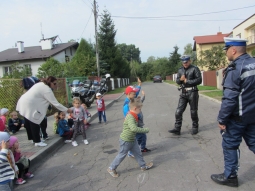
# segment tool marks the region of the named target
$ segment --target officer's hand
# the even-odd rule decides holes
[[[218,125],[221,130],[225,130],[226,129],[226,125],[224,125],[218,124]]]
[[[180,79],[180,81],[184,81],[185,79],[185,75],[182,75]]]

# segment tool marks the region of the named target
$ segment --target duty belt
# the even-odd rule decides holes
[[[184,88],[186,91],[194,89],[194,87],[187,87],[189,88]]]

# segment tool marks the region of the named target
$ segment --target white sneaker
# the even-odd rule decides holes
[[[78,146],[77,142],[76,141],[72,141],[72,145],[75,147]]]
[[[39,146],[42,147],[47,146],[47,144],[42,142],[38,143],[35,143],[35,146]]]
[[[41,142],[45,142],[45,140],[43,139],[41,139]]]
[[[69,140],[65,140],[64,143],[71,143],[73,141]]]
[[[88,145],[90,143],[86,140],[84,140],[84,144]]]

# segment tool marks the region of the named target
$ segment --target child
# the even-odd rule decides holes
[[[26,178],[33,178],[34,176],[30,171],[29,173],[30,161],[28,158],[28,167],[26,167],[20,162],[19,161],[21,158],[21,152],[19,148],[19,144],[18,139],[16,136],[12,136],[11,135],[9,143],[10,141],[9,147],[10,149],[13,153],[16,165],[17,165],[19,171],[18,175],[18,179],[16,180],[16,184],[18,184],[18,185],[26,183],[26,182],[23,178],[24,175],[25,177]]]
[[[136,136],[137,141],[139,146],[140,146],[141,150],[141,152],[150,152],[151,150],[146,148],[146,142],[147,138],[146,134],[142,133],[137,133]],[[143,128],[144,125],[143,120],[143,116],[142,111],[141,111],[138,118],[138,127]],[[137,99],[141,101],[143,103],[145,99],[145,94],[143,90],[142,93],[143,96],[142,97],[138,96]]]
[[[11,134],[15,134],[18,130],[19,131],[21,127],[24,127],[24,123],[22,119],[18,118],[18,115],[16,111],[12,111],[14,112],[11,112],[10,116],[12,117],[10,119],[9,117],[8,124],[9,130],[13,133]]]
[[[86,110],[87,118],[92,118],[91,117],[91,115],[88,110],[86,104],[83,103],[83,104],[80,105],[84,108],[85,112]],[[87,121],[86,125],[90,125],[90,123],[88,123],[88,119],[87,120]]]
[[[104,99],[103,99],[101,94],[99,93],[97,93],[96,96],[97,100],[96,101],[98,113],[99,121],[100,124],[102,120],[102,116],[103,118],[103,119],[106,125],[107,123],[105,111],[105,106]]]
[[[129,86],[125,89],[125,93],[127,96],[125,100],[124,99],[123,110],[124,117],[126,117],[126,116],[129,111],[129,105],[130,99],[132,99],[138,96],[141,89],[141,85],[142,83],[140,79],[138,78],[137,77],[138,86],[134,87],[135,86]],[[130,152],[128,152],[128,157],[130,157],[134,158],[134,155]],[[138,116],[139,118],[139,115]]]
[[[3,131],[9,132],[8,127],[6,124],[6,118],[9,114],[9,110],[6,108],[2,108],[1,111],[1,117],[0,118],[1,118],[3,123],[5,127],[5,130]]]
[[[84,127],[84,119],[85,121],[87,120],[87,116],[85,111],[82,106],[81,108],[81,103],[79,98],[74,98],[73,101],[73,106],[75,107],[69,108],[73,111],[72,116],[72,118],[74,122],[73,132],[72,143],[73,146],[78,146],[77,142],[76,141],[76,137],[78,132],[81,131],[83,136],[84,144],[89,144],[89,143],[86,138],[86,135]]]
[[[68,126],[68,122],[65,119],[66,115],[65,112],[62,112],[61,111],[57,112],[54,116],[56,117],[57,130],[56,130],[60,136],[66,138],[65,143],[69,143],[72,142],[71,139],[73,135],[73,129]]]
[[[129,104],[129,108],[130,110],[127,115],[123,124],[123,130],[120,136],[120,141],[119,139],[120,147],[119,153],[113,161],[110,166],[107,170],[113,177],[117,177],[119,176],[117,172],[116,173],[116,169],[119,165],[124,159],[130,150],[133,154],[138,163],[141,168],[142,172],[149,169],[153,166],[152,162],[146,164],[143,158],[141,151],[135,138],[136,133],[148,133],[150,129],[146,128],[141,128],[137,126],[138,120],[138,114],[140,113],[142,105],[142,102],[136,99],[132,99]]]
[[[12,182],[15,177],[16,173],[18,172],[18,168],[15,164],[13,153],[8,149],[9,147],[10,141],[9,143],[10,137],[10,135],[6,132],[0,132],[0,150],[1,148],[0,155],[0,190],[12,190]]]

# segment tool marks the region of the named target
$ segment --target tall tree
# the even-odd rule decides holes
[[[193,44],[189,43],[184,47],[184,55],[190,55],[191,57],[191,59],[193,63],[194,64],[197,59],[196,53],[197,52],[193,51],[192,45]]]
[[[227,62],[225,53],[223,50],[223,46],[217,45],[219,46],[212,46],[212,48],[208,50],[202,51],[200,53],[201,57],[197,62],[197,63],[199,66],[208,68],[210,70],[214,70],[225,67],[226,66],[228,62]]]
[[[110,73],[113,77],[122,77],[123,74],[120,74],[120,70],[123,68],[127,68],[126,64],[127,64],[122,57],[119,50],[118,50],[115,39],[116,33],[114,22],[112,21],[110,13],[106,10],[104,10],[103,14],[102,14],[99,27],[98,38],[98,42],[100,61],[100,69],[102,69],[102,71],[106,73]],[[129,71],[125,71],[128,72],[129,74]]]
[[[122,57],[128,61],[128,62],[135,61],[139,63],[141,63],[140,52],[139,48],[136,48],[135,45],[132,44],[128,45],[124,43],[120,44],[117,45],[117,46],[121,53]]]
[[[169,61],[169,65],[167,69],[168,76],[169,75],[177,72],[178,68],[181,66],[181,62],[180,58],[181,56],[178,52],[179,49],[178,46],[174,46],[174,51],[170,53]]]
[[[70,63],[65,64],[65,76],[88,76],[92,75],[92,72],[96,72],[96,61],[95,54],[93,48],[90,43],[89,43],[84,39],[82,38],[80,42],[79,46],[73,58]],[[75,68],[75,70],[71,69],[70,71],[70,68]]]

